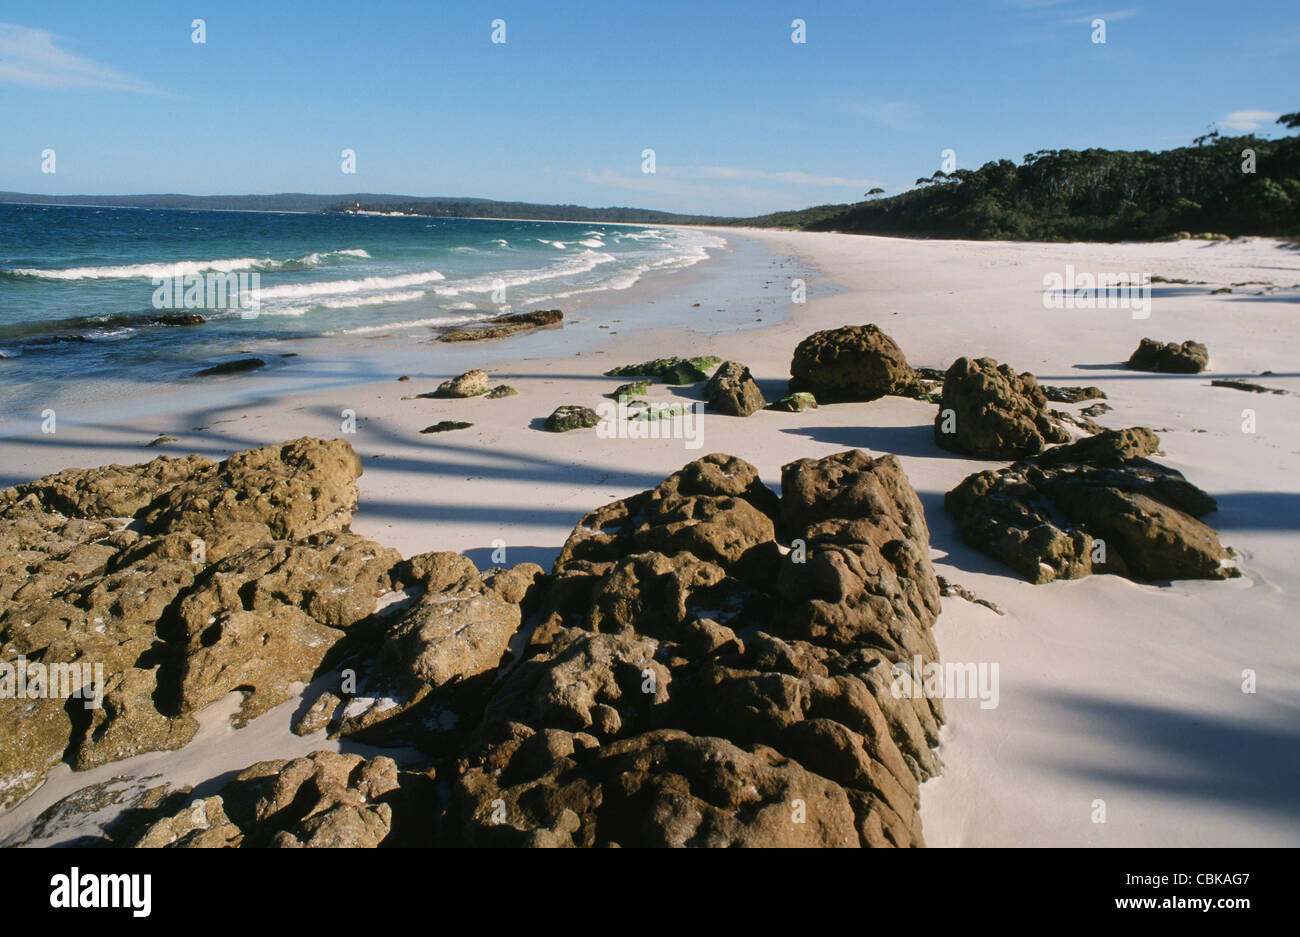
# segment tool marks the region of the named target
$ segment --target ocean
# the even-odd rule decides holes
[[[197,370],[285,340],[312,338],[360,339],[397,334],[427,341],[437,328],[542,308],[566,308],[594,296],[631,289],[649,272],[690,268],[727,243],[712,232],[661,227],[536,221],[453,219],[401,216],[190,211],[0,204],[0,403],[38,387],[89,385],[123,379],[177,380],[192,377]]]

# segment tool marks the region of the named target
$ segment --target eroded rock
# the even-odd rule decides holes
[[[501,338],[521,332],[561,324],[563,320],[562,310],[539,310],[523,313],[502,315],[477,324],[445,331],[439,336],[439,340],[445,342],[475,341]]]
[[[97,705],[86,705],[79,699],[0,700],[0,723],[18,744],[0,746],[0,803],[10,804],[38,785],[48,767],[64,759],[78,771],[152,751],[182,748],[196,733],[195,711],[235,690],[245,695],[240,722],[290,698],[295,684],[311,681],[330,650],[354,624],[373,615],[378,597],[391,590],[400,555],[343,530],[355,505],[359,461],[346,442],[304,439],[236,454],[219,464],[198,457],[157,459],[139,466],[65,471],[0,494],[0,662],[13,669],[23,660],[47,667],[91,669],[97,684]]]
[[[1079,578],[1094,573],[1112,573],[1139,579],[1227,578],[1237,572],[1223,562],[1228,556],[1213,529],[1198,518],[1217,509],[1213,498],[1185,480],[1181,474],[1146,458],[1158,449],[1158,437],[1146,428],[1107,431],[1001,469],[972,474],[945,496],[945,508],[957,518],[959,531],[968,544],[1007,564],[1033,583]]]
[[[1050,416],[1045,395],[1031,373],[1018,374],[1010,367],[988,358],[972,359],[964,357],[955,360],[946,373],[934,427],[935,442],[943,449],[987,459],[1012,459],[1039,452],[1048,444],[1068,441],[1070,437]]]
[[[1172,373],[1199,373],[1208,366],[1208,352],[1205,345],[1190,340],[1179,343],[1164,343],[1144,337],[1127,362],[1128,369]]]
[[[436,398],[466,398],[489,394],[491,388],[490,380],[487,373],[480,369],[474,369],[441,383],[429,396]]]
[[[939,700],[903,698],[893,692],[894,666],[915,654],[934,659],[930,628],[939,609],[938,585],[928,560],[928,534],[920,504],[894,460],[850,452],[786,466],[780,500],[747,462],[717,453],[691,463],[654,489],[597,509],[580,521],[557,559],[543,615],[522,658],[492,693],[458,770],[442,838],[449,843],[476,845],[920,845],[919,783],[939,770],[934,751],[943,714]]]
[[[722,363],[706,385],[705,394],[708,408],[719,413],[743,417],[748,416],[766,406],[766,402],[748,368],[736,362],[728,361]]]
[[[432,838],[432,819],[437,797],[430,777],[399,769],[392,759],[382,756],[367,760],[358,755],[319,751],[302,758],[261,762],[242,771],[216,795],[190,802],[178,811],[156,820],[134,843],[140,848],[195,847],[357,848],[430,845]]]
[[[790,391],[809,391],[821,402],[868,401],[887,395],[904,393],[917,379],[898,345],[873,323],[821,331],[807,337],[796,346],[791,365]]]

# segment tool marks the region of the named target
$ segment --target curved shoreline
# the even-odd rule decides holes
[[[927,514],[935,571],[1006,610],[1005,617],[955,596],[945,598],[935,632],[944,660],[1001,664],[1001,704],[993,710],[953,702],[941,749],[946,772],[922,788],[922,818],[929,845],[1293,845],[1300,840],[1300,772],[1290,714],[1300,707],[1300,653],[1291,613],[1300,588],[1300,499],[1293,480],[1300,471],[1300,419],[1293,396],[1245,395],[1211,387],[1210,379],[1275,372],[1265,383],[1300,392],[1300,330],[1291,293],[1210,295],[1218,285],[1266,279],[1288,289],[1300,279],[1295,256],[1265,241],[1216,245],[1063,245],[901,241],[848,235],[747,232],[782,256],[802,255],[843,292],[812,300],[778,322],[743,331],[642,330],[598,338],[580,354],[513,358],[490,366],[493,380],[517,386],[520,395],[500,400],[403,400],[478,362],[392,379],[244,403],[217,401],[164,418],[125,418],[2,440],[5,478],[27,480],[67,466],[145,461],[160,453],[198,452],[212,457],[305,434],[337,437],[345,408],[358,416],[352,442],[365,466],[353,530],[404,553],[451,549],[489,566],[495,540],[506,542],[510,562],[552,563],[570,529],[594,506],[644,490],[704,452],[729,452],[752,463],[769,487],[777,487],[783,463],[854,448],[897,455]],[[761,411],[746,419],[708,415],[702,450],[688,453],[679,439],[608,440],[589,433],[546,434],[534,425],[560,404],[593,405],[625,379],[603,377],[610,367],[672,354],[712,354],[747,364],[769,400],[784,388],[794,345],[813,330],[870,321],[880,324],[918,366],[945,366],[958,355],[990,355],[1051,383],[1100,385],[1116,410],[1100,419],[1110,427],[1147,425],[1159,431],[1165,460],[1220,500],[1214,525],[1243,558],[1244,578],[1225,583],[1138,584],[1107,575],[1034,587],[962,544],[942,499],[967,474],[999,464],[945,454],[932,444],[933,406],[899,397],[788,414]],[[1126,310],[1061,313],[1043,308],[1042,277],[1069,262],[1084,270],[1140,270],[1207,283],[1199,289],[1158,288],[1149,320],[1133,320]],[[1211,371],[1201,375],[1152,375],[1126,370],[1122,360],[1145,334],[1165,340],[1195,338],[1210,348]],[[214,729],[217,747],[243,739],[230,767],[250,764],[257,739],[288,738],[286,711],[251,737]],[[423,437],[418,430],[443,418],[471,421],[472,429]],[[1241,693],[1241,673],[1250,668],[1261,675],[1258,694]],[[1100,798],[1109,805],[1109,822],[1093,824],[1090,804]],[[1241,410],[1257,410],[1259,432],[1242,433]],[[655,398],[691,400],[694,392],[658,387]],[[179,441],[153,450],[142,446],[161,432]],[[537,335],[505,340],[522,349]]]

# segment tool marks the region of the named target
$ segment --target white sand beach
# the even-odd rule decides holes
[[[972,700],[947,702],[942,775],[921,787],[923,829],[929,846],[1300,846],[1300,652],[1295,609],[1300,583],[1300,251],[1267,239],[1107,245],[902,240],[864,236],[725,229],[722,237],[755,239],[819,272],[811,284],[838,287],[834,294],[782,306],[783,320],[744,330],[710,331],[708,311],[728,302],[700,280],[659,301],[700,305],[696,333],[612,327],[579,355],[538,358],[535,351],[555,335],[523,334],[493,344],[517,358],[488,367],[492,380],[520,391],[505,399],[406,399],[471,366],[476,349],[421,344],[383,380],[244,404],[223,403],[223,390],[245,378],[213,380],[200,407],[191,388],[173,390],[183,409],[84,421],[75,409],[61,410],[58,434],[11,434],[1,449],[5,479],[34,478],[66,467],[147,461],[157,455],[196,452],[212,457],[301,436],[339,437],[345,409],[356,412],[356,433],[346,435],[365,465],[353,530],[403,553],[458,550],[485,568],[500,541],[511,564],[529,559],[548,567],[577,520],[600,504],[649,488],[699,455],[723,451],[751,462],[777,488],[783,463],[852,448],[897,455],[925,506],[937,572],[1005,610],[1004,616],[960,598],[945,598],[936,633],[944,661],[998,663],[1001,683],[996,709]],[[1049,384],[1098,385],[1114,409],[1098,419],[1106,427],[1150,426],[1161,436],[1162,461],[1217,498],[1219,510],[1205,519],[1240,556],[1241,579],[1146,585],[1111,575],[1035,586],[960,541],[943,505],[943,493],[990,463],[944,452],[933,441],[934,405],[901,398],[826,406],[799,414],[759,411],[748,419],[706,414],[701,448],[688,450],[680,439],[603,439],[592,429],[555,435],[541,430],[541,421],[562,403],[595,406],[624,379],[603,377],[608,368],[659,356],[711,354],[748,365],[769,402],[784,394],[795,344],[818,329],[872,322],[893,337],[914,366],[945,368],[958,356],[992,356]],[[320,735],[301,739],[289,734],[290,702],[237,731],[209,717],[202,735],[182,751],[155,753],[77,775],[61,765],[33,795],[0,817],[0,842],[11,839],[60,798],[90,783],[125,775],[160,775],[192,785],[266,758],[337,746]],[[1149,319],[1136,319],[1125,309],[1047,309],[1043,302],[1043,277],[1069,265],[1079,271],[1143,273],[1190,284],[1155,284]],[[1195,375],[1135,373],[1122,365],[1143,336],[1207,344],[1211,369]],[[1213,378],[1241,378],[1290,392],[1278,396],[1210,386]],[[761,271],[777,297],[792,290],[783,267]],[[470,429],[424,436],[420,430],[441,420],[469,420]],[[652,400],[700,393],[655,385]],[[1258,692],[1242,693],[1244,671],[1257,674]],[[1243,432],[1244,410],[1254,410],[1254,432]],[[159,433],[178,441],[143,449]],[[421,371],[408,367],[416,353],[428,363]],[[1106,822],[1093,822],[1101,800]]]

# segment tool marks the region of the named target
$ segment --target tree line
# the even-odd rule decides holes
[[[1291,237],[1300,234],[1300,136],[1287,136],[1271,140],[1251,134],[1227,137],[1214,130],[1187,146],[1166,151],[1042,150],[1026,155],[1019,165],[1007,159],[989,162],[975,170],[938,171],[907,192],[888,198],[872,198],[855,204],[823,206],[747,219],[746,224],[824,231],[951,238],[1035,240],[1151,240],[1178,236],[1180,232]],[[1277,122],[1292,130],[1300,128],[1299,112],[1281,116]]]

